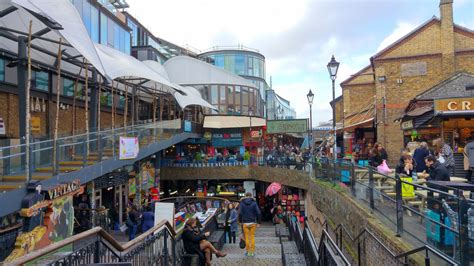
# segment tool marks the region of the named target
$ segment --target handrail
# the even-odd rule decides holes
[[[144,241],[148,237],[156,232],[166,228],[170,232],[170,236],[174,239],[176,239],[176,232],[170,223],[165,220],[163,220],[146,232],[140,235],[134,239],[128,242],[123,245],[119,242],[105,230],[101,227],[95,227],[86,231],[70,237],[60,241],[47,246],[43,248],[32,252],[22,257],[15,260],[7,265],[23,265],[39,258],[50,253],[58,250],[77,241],[93,236],[99,236],[106,240],[114,248],[119,252],[123,252],[139,243]]]
[[[322,236],[323,236],[320,241],[320,248],[324,243],[324,239],[325,237],[329,241],[332,246],[336,251],[339,256],[346,264],[346,265],[350,265],[350,262],[345,257],[343,253],[331,237],[326,229],[323,228],[322,231],[323,232]]]
[[[338,229],[342,229],[352,242],[358,241],[364,234],[370,235],[379,245],[395,259],[399,260],[400,259],[419,252],[428,250],[434,253],[442,259],[449,263],[453,265],[458,265],[458,263],[451,258],[427,245],[424,245],[407,251],[399,254],[396,254],[392,251],[376,236],[366,227],[363,228],[355,238],[353,237],[347,229],[344,224],[338,224],[333,231],[337,232]],[[327,228],[328,224],[326,221],[322,222],[318,217],[314,218],[312,214],[308,218],[314,223],[318,222],[322,228],[323,233],[328,231],[323,227]]]

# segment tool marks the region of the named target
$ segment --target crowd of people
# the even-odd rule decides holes
[[[238,161],[236,162],[250,161],[251,155],[249,151],[245,150],[243,154],[240,153],[240,150],[236,149],[231,149],[224,148],[220,149],[210,149],[207,153],[201,150],[199,150],[192,152],[188,152],[182,155],[177,155],[174,160],[174,163],[186,162],[187,163],[216,163],[233,162]]]
[[[266,164],[270,166],[277,166],[289,168],[293,166],[296,170],[302,170],[307,162],[308,162],[310,157],[310,153],[308,149],[303,150],[298,147],[291,144],[280,145],[272,148],[266,147],[265,150],[265,156]]]

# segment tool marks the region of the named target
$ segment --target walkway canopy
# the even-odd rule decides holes
[[[32,20],[32,47],[31,56],[33,60],[43,62],[49,65],[54,66],[57,55],[58,45],[57,43],[61,37],[63,41],[63,61],[62,65],[63,69],[72,73],[77,73],[82,65],[82,56],[102,75],[109,78],[102,62],[75,7],[68,1],[38,0],[0,0],[0,24],[3,29],[0,32],[0,36],[3,37],[0,43],[0,48],[18,55],[18,38],[21,36],[27,36],[29,29],[29,21]]]
[[[166,61],[163,65],[167,72],[171,81],[181,85],[192,85],[215,84],[220,84],[246,86],[256,88],[256,85],[245,79],[232,73],[200,60],[192,58],[188,56],[177,56]]]

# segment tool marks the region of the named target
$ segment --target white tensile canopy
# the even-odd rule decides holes
[[[177,56],[166,61],[163,65],[167,72],[172,82],[179,84],[182,86],[189,85],[217,84],[236,85],[256,88],[256,85],[247,80],[228,71],[219,68],[215,66],[197,59],[192,58],[188,56]]]
[[[67,58],[76,59],[77,65],[65,61],[61,64],[63,69],[72,73],[76,73],[79,71],[82,59],[79,57],[84,57],[101,74],[109,78],[91,40],[79,14],[70,1],[44,0],[0,0],[0,10],[2,11],[10,9],[12,12],[0,17],[0,26],[14,31],[5,32],[10,38],[3,37],[0,43],[0,48],[18,54],[18,46],[17,41],[9,39],[25,35],[18,32],[27,33],[29,29],[29,21],[32,20],[32,33],[47,32],[39,38],[34,38],[32,41],[33,48],[31,52],[32,59],[53,66],[55,62],[58,48],[58,44],[42,39],[45,38],[58,42],[61,37],[63,44],[63,59]],[[50,31],[45,31],[48,29],[55,28]],[[48,54],[44,51],[52,53]]]
[[[261,127],[266,125],[266,120],[262,118],[257,117],[241,116],[223,116],[217,115],[219,116],[205,116],[203,128],[217,128],[215,129],[224,128],[244,128],[257,127]]]

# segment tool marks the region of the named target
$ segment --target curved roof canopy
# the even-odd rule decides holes
[[[26,36],[29,29],[29,21],[32,20],[32,31],[33,35],[31,55],[32,59],[54,66],[58,48],[58,44],[45,39],[47,39],[57,42],[62,38],[63,46],[63,60],[62,67],[67,71],[78,73],[82,60],[78,60],[79,57],[83,57],[96,68],[98,72],[107,77],[107,73],[96,51],[79,14],[70,1],[38,0],[0,0],[0,11],[5,12],[0,18],[0,26],[4,27],[6,31],[3,35],[0,42],[0,47],[15,54],[19,53],[17,41],[19,36]]]
[[[186,95],[180,94],[179,92],[175,92],[174,95],[178,103],[183,109],[188,106],[194,105],[198,105],[204,107],[210,108],[217,111],[218,109],[203,99],[202,98],[200,94],[195,88],[187,86],[183,87],[180,87],[185,91]]]
[[[256,88],[256,85],[245,79],[232,73],[200,60],[192,58],[188,56],[177,56],[166,61],[163,65],[167,72],[172,82],[182,85],[218,84],[223,84],[245,86]]]

